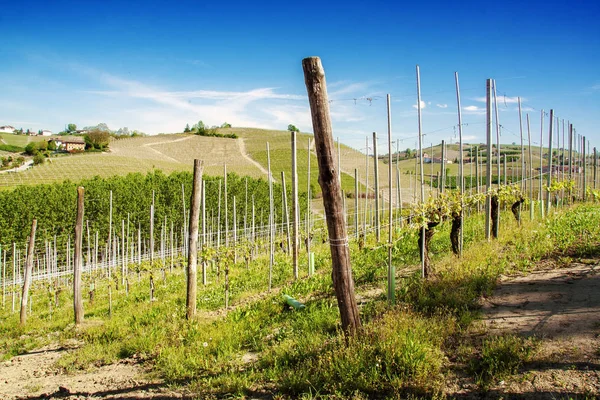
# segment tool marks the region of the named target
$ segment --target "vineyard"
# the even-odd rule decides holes
[[[424,166],[424,157],[392,160],[391,143],[386,160],[334,142],[319,68],[310,69],[306,63],[305,72],[315,127],[315,136],[259,130],[236,128],[221,128],[222,134],[236,134],[240,139],[177,135],[122,139],[111,144],[112,153],[64,157],[17,175],[0,194],[0,261],[2,268],[2,310],[0,314],[0,355],[8,372],[13,359],[48,350],[61,354],[47,368],[70,382],[70,387],[54,387],[38,369],[31,379],[12,374],[9,387],[0,387],[0,396],[93,396],[84,384],[95,370],[131,364],[152,372],[134,383],[117,379],[105,386],[104,396],[160,397],[343,398],[415,398],[480,396],[489,393],[505,396],[506,382],[517,387],[522,372],[546,361],[543,325],[531,335],[504,331],[492,335],[481,314],[482,304],[493,298],[495,286],[512,275],[533,276],[549,264],[566,269],[577,263],[592,267],[577,279],[595,279],[600,239],[600,192],[596,184],[597,155],[586,153],[586,140],[573,152],[574,137],[570,137],[569,150],[552,151],[553,125],[549,125],[550,145],[533,155],[532,146],[492,146],[490,113],[487,145],[430,147],[430,165]],[[561,394],[596,397],[599,381],[586,376],[568,388],[546,387],[541,394],[547,399]],[[568,311],[591,317],[582,333],[597,332],[597,303],[587,300]],[[599,348],[593,340],[582,350],[594,369]],[[68,166],[70,180],[48,177]],[[520,387],[512,395],[540,393]],[[442,160],[459,157],[462,162],[449,166]],[[437,166],[434,151],[445,155]],[[515,307],[527,308],[529,301]]]

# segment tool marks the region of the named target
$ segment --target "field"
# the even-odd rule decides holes
[[[240,138],[236,140],[184,134],[162,135],[112,140],[109,152],[54,157],[44,164],[18,174],[0,174],[0,188],[13,188],[19,185],[57,182],[67,179],[75,181],[96,176],[105,177],[116,175],[124,175],[131,172],[146,172],[159,169],[166,173],[177,171],[191,171],[194,159],[198,158],[204,160],[204,173],[213,176],[223,175],[225,164],[228,172],[233,172],[241,176],[262,177],[267,178],[267,164],[266,145],[268,141],[271,149],[271,168],[275,182],[281,181],[281,171],[286,172],[286,185],[291,186],[291,148],[289,132],[242,128],[222,129],[226,133],[235,132]],[[298,134],[298,183],[300,191],[306,191],[308,166],[307,147],[309,135]],[[318,172],[317,161],[313,150],[311,154],[311,184],[318,189]],[[343,183],[345,190],[354,190],[354,177],[343,175]]]
[[[483,219],[475,214],[465,222],[465,250],[461,260],[449,254],[448,223],[442,225],[433,240],[435,279],[420,279],[415,228],[406,228],[396,234],[392,261],[397,264],[397,306],[387,305],[385,294],[387,249],[369,236],[362,251],[358,241],[350,241],[356,290],[364,326],[362,334],[347,341],[341,331],[332,285],[326,244],[315,244],[316,273],[310,277],[302,266],[299,280],[292,279],[289,255],[278,251],[273,276],[273,290],[267,292],[268,256],[259,254],[248,267],[243,261],[227,266],[223,259],[207,269],[207,286],[199,286],[197,320],[185,321],[185,278],[181,258],[159,260],[155,268],[132,269],[125,287],[116,271],[109,303],[107,281],[102,272],[86,274],[84,283],[95,295],[84,295],[86,322],[76,329],[72,323],[72,299],[68,289],[56,294],[47,282],[36,283],[31,299],[33,304],[26,327],[18,326],[18,313],[11,313],[9,297],[0,316],[0,352],[3,358],[17,360],[19,368],[10,363],[0,366],[8,386],[0,387],[3,396],[59,396],[74,398],[80,395],[190,397],[336,398],[480,396],[488,392],[536,398],[595,397],[599,381],[585,366],[597,363],[597,314],[600,304],[571,299],[568,312],[556,311],[556,317],[566,318],[573,312],[591,316],[572,329],[563,326],[560,335],[547,338],[544,328],[529,338],[526,327],[494,326],[494,310],[501,298],[508,307],[509,299],[491,296],[499,278],[509,286],[513,275],[525,282],[516,306],[536,310],[538,303],[527,306],[527,297],[535,294],[541,271],[550,268],[579,271],[572,283],[593,285],[594,274],[580,264],[597,265],[600,209],[595,204],[555,210],[546,220],[524,220],[518,225],[509,212],[501,215],[503,223],[497,242],[483,240]],[[306,307],[297,311],[286,305],[283,293],[300,300]],[[230,292],[228,308],[226,302],[224,270],[228,273]],[[562,292],[549,288],[552,300]],[[303,250],[300,265],[305,266],[308,258]],[[490,306],[480,313],[482,302]],[[155,289],[149,292],[151,276]]]
[[[24,148],[27,144],[31,142],[42,141],[47,138],[40,136],[18,135],[6,133],[0,133],[0,143],[22,147]]]

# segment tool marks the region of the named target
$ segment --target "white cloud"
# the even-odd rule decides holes
[[[436,104],[437,107],[442,108],[444,109],[448,107],[448,105],[446,104]]]
[[[465,111],[474,112],[482,111],[486,111],[486,109],[485,108],[481,108],[477,106],[471,105],[473,106],[469,106],[463,107],[464,112]]]
[[[590,88],[593,90],[600,90],[600,84],[597,84],[593,86]]]
[[[478,139],[478,137],[474,135],[466,135],[468,136],[463,136],[463,142],[466,141],[472,141]]]
[[[518,103],[518,97],[510,97],[502,95],[497,95],[497,99],[498,103],[514,104]],[[487,98],[483,97],[477,97],[477,98],[472,99],[476,101],[485,103]],[[520,99],[522,103],[526,101],[525,97]]]
[[[420,105],[421,105],[421,109],[425,109],[426,108],[426,104],[425,102],[421,100]],[[419,105],[415,104],[411,106],[416,109],[417,109]]]

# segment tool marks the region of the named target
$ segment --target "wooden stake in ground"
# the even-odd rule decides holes
[[[31,279],[33,264],[34,247],[35,243],[35,237],[37,224],[37,220],[35,218],[32,222],[31,232],[29,239],[29,243],[27,251],[26,266],[21,299],[20,322],[21,325],[25,325],[26,322],[27,302],[29,295],[29,291]]]
[[[486,214],[485,225],[485,238],[489,240],[491,231],[491,215],[492,201],[490,192],[492,177],[492,170],[491,163],[492,153],[491,149],[492,143],[492,128],[491,93],[492,80],[487,78],[486,85],[486,153],[487,157],[486,178],[486,205],[485,210]]]
[[[196,313],[197,274],[198,233],[199,227],[199,218],[201,198],[203,164],[202,160],[194,159],[194,165],[193,186],[192,191],[189,227],[189,247],[187,271],[187,290],[186,307],[187,311],[186,315],[187,319],[193,318]]]
[[[83,262],[83,251],[82,247],[83,233],[84,203],[84,187],[77,187],[77,213],[75,229],[75,248],[73,272],[73,292],[74,316],[75,324],[78,325],[82,323],[84,318],[84,313],[81,286],[81,278]]]
[[[298,193],[298,184],[297,161],[297,151],[296,132],[291,132],[292,163],[292,201],[293,223],[293,239],[292,243],[293,261],[293,274],[296,279],[298,276],[298,259],[299,253],[298,249],[299,241],[298,237],[299,235],[299,216]],[[310,151],[309,156],[310,158]]]
[[[311,111],[319,171],[319,181],[322,191],[328,229],[333,268],[332,277],[341,317],[343,330],[348,334],[354,334],[361,326],[360,317],[355,298],[347,234],[342,212],[342,201],[341,184],[335,167],[334,148],[325,76],[321,61],[318,57],[309,57],[302,62]]]
[[[374,164],[374,182],[375,204],[375,223],[376,239],[378,243],[380,240],[380,230],[379,197],[380,194],[379,189],[378,162],[377,143],[377,136],[376,132],[373,132],[373,142]]]
[[[391,121],[391,96],[387,93],[387,111],[388,133],[388,179],[389,211],[388,247],[388,292],[387,294],[389,303],[393,305],[395,302],[395,267],[392,263],[393,228],[393,214],[392,197],[393,193],[392,176],[392,142],[391,138],[392,134]]]

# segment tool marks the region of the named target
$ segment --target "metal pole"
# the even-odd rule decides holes
[[[393,194],[392,175],[392,143],[391,138],[392,134],[391,119],[391,96],[387,93],[388,131],[388,164],[389,204],[389,216],[388,257],[388,300],[390,304],[395,304],[395,267],[392,263],[393,226],[393,215],[392,198]]]
[[[463,212],[464,204],[464,200],[463,198],[465,190],[464,183],[464,172],[463,153],[462,130],[462,120],[461,103],[460,92],[459,79],[458,72],[455,72],[455,79],[457,102],[458,123],[459,141],[459,176],[460,182],[459,186],[461,206],[461,219]],[[464,240],[462,227],[461,227],[459,239],[459,257],[462,257],[463,240]]]

